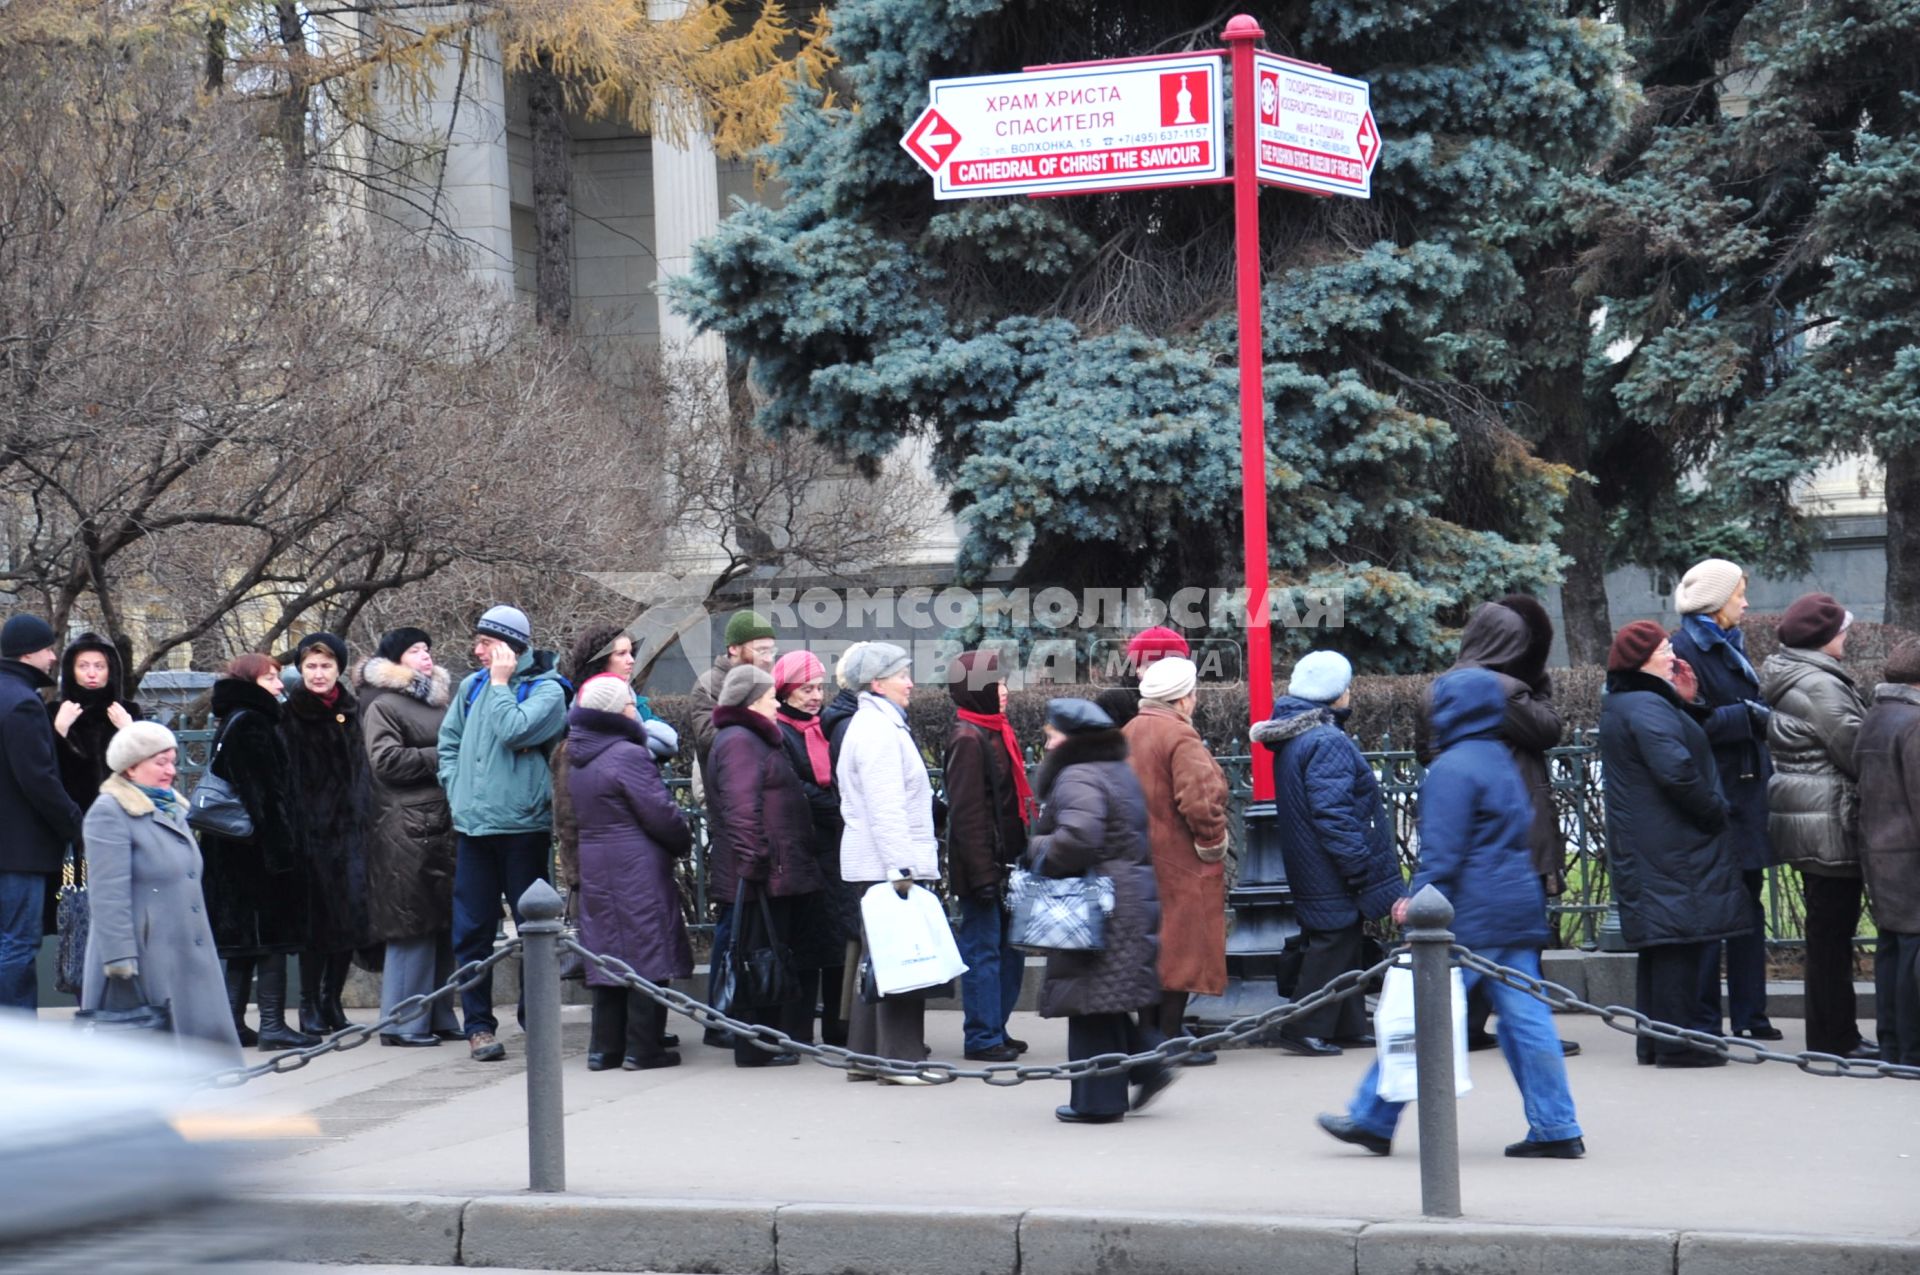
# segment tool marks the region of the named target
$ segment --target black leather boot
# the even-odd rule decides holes
[[[619,1067],[628,1026],[625,1013],[626,990],[618,987],[593,987],[587,1064],[589,1071],[602,1071]]]
[[[301,1032],[318,1036],[331,1034],[322,1009],[322,993],[328,958],[323,954],[304,950],[299,956],[300,981],[299,1028]]]
[[[286,958],[283,954],[264,958],[259,963],[256,984],[256,992],[260,1013],[260,1027],[257,1044],[260,1049],[269,1051],[310,1047],[321,1042],[319,1036],[296,1031],[285,1020],[287,989]]]
[[[225,973],[227,994],[234,1024],[242,1047],[251,1047],[257,1043],[258,1036],[246,1023],[246,1009],[249,1002],[256,959],[236,957],[227,959]]]
[[[351,969],[352,952],[341,952],[327,956],[319,1006],[320,1014],[329,1032],[339,1031],[355,1025],[346,1016],[342,1002],[342,993]]]

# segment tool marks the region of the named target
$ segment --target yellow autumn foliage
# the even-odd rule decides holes
[[[289,84],[326,88],[332,103],[350,118],[368,118],[376,79],[385,92],[426,93],[431,77],[451,59],[473,54],[473,36],[491,35],[507,71],[528,70],[544,60],[567,87],[570,107],[590,118],[619,118],[635,129],[682,143],[693,126],[703,126],[719,155],[736,158],[777,137],[783,110],[795,82],[816,91],[830,63],[824,7],[796,18],[780,0],[642,0],[484,0],[444,5],[405,0],[309,0],[296,8],[305,40],[293,47],[279,38],[282,0],[10,0],[0,6],[0,44],[127,40],[186,27],[207,33],[225,64],[228,90],[261,98],[281,95]]]

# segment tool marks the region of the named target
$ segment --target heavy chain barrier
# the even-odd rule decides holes
[[[647,980],[619,959],[591,952],[567,936],[558,945],[616,981],[704,1028],[719,1031],[770,1053],[793,1053],[830,1068],[944,1084],[975,1079],[995,1087],[1011,1087],[1032,1081],[1071,1080],[1123,1072],[1142,1064],[1178,1062],[1187,1055],[1244,1041],[1336,1001],[1362,994],[1373,980],[1404,959],[1411,949],[1403,946],[1369,968],[1344,973],[1307,997],[1233,1022],[1204,1036],[1171,1038],[1153,1049],[1135,1054],[1106,1053],[1061,1064],[1000,1063],[974,1067],[938,1060],[912,1061],[859,1053],[840,1046],[798,1040],[775,1028],[734,1019],[691,995]],[[1694,1048],[1743,1064],[1785,1063],[1813,1076],[1920,1080],[1920,1067],[1811,1051],[1787,1052],[1768,1048],[1765,1043],[1670,1025],[1624,1006],[1589,1003],[1563,985],[1496,963],[1457,943],[1449,949],[1453,963],[1532,996],[1555,1011],[1586,1014],[1627,1035]],[[298,1071],[317,1058],[364,1045],[393,1026],[413,1020],[439,1002],[457,995],[521,950],[522,940],[515,938],[484,959],[460,967],[438,989],[404,999],[376,1023],[352,1025],[307,1048],[277,1053],[257,1065],[215,1072],[202,1083],[210,1087],[235,1087],[264,1076]]]
[[[1530,995],[1555,1010],[1591,1014],[1616,1031],[1654,1041],[1686,1045],[1742,1064],[1788,1063],[1811,1075],[1830,1077],[1920,1079],[1920,1067],[1809,1051],[1791,1053],[1767,1048],[1762,1042],[1674,1026],[1623,1006],[1600,1006],[1583,1000],[1566,987],[1492,961],[1456,944],[1449,949],[1453,963]]]
[[[772,1027],[737,1021],[689,995],[640,977],[623,961],[588,951],[572,938],[562,938],[559,945],[618,982],[702,1026],[745,1040],[770,1053],[795,1053],[828,1067],[886,1077],[915,1078],[934,1085],[974,1079],[999,1088],[1043,1080],[1072,1080],[1127,1071],[1137,1065],[1178,1061],[1186,1055],[1243,1040],[1307,1014],[1331,1002],[1363,993],[1368,983],[1394,963],[1391,956],[1368,969],[1346,972],[1307,997],[1256,1015],[1248,1015],[1204,1036],[1171,1038],[1154,1049],[1135,1054],[1106,1053],[1058,1065],[1000,1063],[976,1068],[939,1060],[908,1061],[858,1053],[843,1047],[800,1041]]]
[[[277,1053],[255,1066],[224,1070],[213,1074],[201,1083],[209,1087],[235,1087],[266,1075],[287,1073],[303,1068],[316,1058],[359,1047],[397,1024],[410,1021],[439,1002],[455,996],[521,950],[522,940],[515,937],[485,959],[468,963],[455,971],[443,985],[433,991],[406,998],[376,1023],[352,1025],[332,1034],[314,1046]]]

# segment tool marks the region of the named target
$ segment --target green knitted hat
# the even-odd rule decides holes
[[[776,637],[774,629],[763,617],[750,610],[737,611],[729,620],[725,630],[725,645],[729,647],[740,646],[759,639]]]

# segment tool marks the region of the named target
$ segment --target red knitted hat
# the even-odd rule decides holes
[[[1156,660],[1171,656],[1190,658],[1191,650],[1187,640],[1177,632],[1164,626],[1155,626],[1142,631],[1129,642],[1127,649],[1129,660],[1137,672],[1143,671]]]
[[[1668,639],[1666,631],[1655,621],[1643,620],[1628,624],[1617,632],[1609,648],[1607,667],[1608,672],[1638,671]]]

